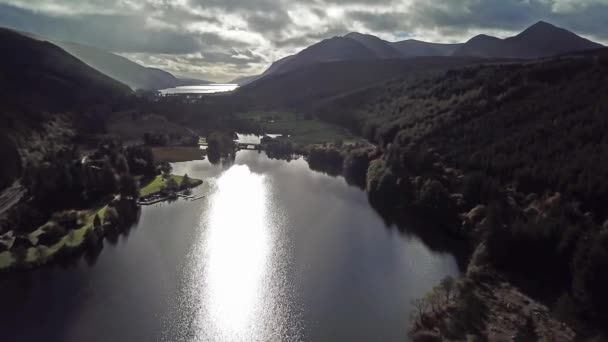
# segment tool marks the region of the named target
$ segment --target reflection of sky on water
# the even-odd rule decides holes
[[[213,182],[215,191],[210,195],[208,212],[202,216],[200,224],[206,230],[195,243],[189,258],[191,263],[187,270],[187,290],[181,300],[193,309],[190,316],[183,318],[189,321],[193,341],[260,341],[294,339],[284,329],[291,324],[287,321],[290,314],[285,302],[289,285],[285,283],[281,271],[285,260],[272,260],[286,251],[275,245],[275,234],[280,231],[282,213],[272,213],[273,207],[268,190],[269,185],[265,176],[251,172],[248,166],[239,165],[232,167]]]
[[[288,162],[268,159],[262,151],[240,151],[233,162],[217,167],[203,160],[173,164],[174,172],[205,180],[205,185],[194,189],[193,195],[207,195],[195,202],[183,199],[142,208],[141,219],[116,245],[107,243],[93,266],[82,262],[66,268],[54,267],[8,275],[0,279],[0,289],[9,294],[0,307],[0,329],[6,341],[165,341],[169,342],[216,341],[405,341],[411,300],[421,296],[447,274],[457,275],[456,259],[432,242],[427,245],[413,233],[403,234],[393,227],[386,228],[382,219],[368,204],[365,193],[356,188],[347,186],[345,180],[311,171],[303,159]]]
[[[173,88],[163,89],[159,91],[163,94],[208,94],[233,91],[239,86],[235,84],[207,84],[209,85],[187,86],[182,86]]]
[[[357,188],[347,186],[345,180],[310,171],[303,158],[288,162],[268,159],[263,152],[241,151],[232,166],[222,172],[222,167],[196,166],[207,162],[175,164],[174,169],[204,178],[202,172],[221,175],[212,182],[216,191],[208,198],[209,206],[201,221],[202,234],[190,256],[193,267],[187,270],[188,291],[183,295],[185,300],[195,302],[193,314],[189,316],[192,335],[191,341],[274,341],[315,340],[368,340],[380,337],[384,340],[402,340],[406,334],[411,300],[422,295],[445,275],[457,273],[454,260],[450,255],[433,252],[415,236],[404,237],[398,230],[385,228],[382,219],[370,208],[365,195]]]

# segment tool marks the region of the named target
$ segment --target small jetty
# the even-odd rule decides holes
[[[158,196],[153,198],[146,200],[139,199],[138,204],[143,206],[147,206],[163,202],[168,201],[172,199],[171,196],[167,196],[159,197]],[[192,195],[188,195],[181,193],[179,193],[175,195],[178,198],[182,198],[188,201],[196,201],[206,197],[206,195],[196,196]]]
[[[193,195],[190,195],[178,194],[178,197],[180,197],[187,200],[194,201],[199,200],[207,196],[203,195],[197,197]]]
[[[261,150],[262,148],[261,144],[245,143],[237,142],[237,149],[240,150]]]
[[[164,197],[160,198],[157,198],[149,200],[140,200],[136,203],[143,206],[149,206],[158,203],[163,202],[168,200],[168,198]]]

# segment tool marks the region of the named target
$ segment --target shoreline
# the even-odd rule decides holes
[[[345,177],[349,184],[358,186],[367,193],[370,203],[380,214],[395,218],[405,215],[412,215],[429,223],[431,229],[443,236],[457,240],[468,246],[466,271],[457,281],[457,287],[473,293],[476,299],[486,308],[490,308],[489,315],[482,325],[489,330],[475,331],[471,326],[464,334],[485,335],[498,338],[513,336],[532,325],[532,330],[544,337],[559,341],[570,341],[576,339],[577,334],[587,335],[596,331],[591,325],[582,327],[558,318],[552,304],[530,292],[517,274],[512,274],[493,265],[488,256],[480,257],[479,248],[483,247],[489,227],[487,223],[492,203],[482,199],[466,204],[463,189],[465,180],[473,174],[447,166],[439,155],[434,152],[431,158],[434,162],[429,169],[413,173],[404,179],[398,178],[395,172],[387,166],[386,154],[377,147],[367,145],[335,146],[331,144],[298,146],[311,169],[332,175]],[[528,220],[541,219],[550,214],[559,203],[566,203],[559,193],[541,195],[520,193],[507,186],[498,190],[510,204],[512,215],[524,217]],[[446,319],[453,316],[454,306],[471,298],[458,296],[451,304],[436,309],[434,325],[412,325],[411,336],[420,335],[442,338],[454,333],[453,327],[446,328]],[[512,317],[513,308],[526,309],[526,319]],[[425,192],[432,191],[435,195],[425,204]],[[434,206],[440,201],[444,206]]]
[[[336,176],[341,175],[352,185],[357,185],[368,194],[370,204],[380,213],[396,220],[405,215],[412,215],[428,222],[432,229],[443,236],[457,238],[470,246],[470,253],[465,273],[453,283],[462,294],[449,303],[440,305],[434,300],[436,288],[412,305],[426,308],[413,318],[409,337],[416,341],[466,340],[468,336],[485,336],[489,338],[510,338],[527,329],[550,341],[575,341],[578,334],[586,336],[598,333],[592,324],[573,323],[558,317],[553,300],[542,299],[530,288],[533,284],[523,274],[494,266],[495,250],[492,255],[485,246],[488,236],[496,225],[492,220],[495,200],[487,202],[480,198],[472,202],[466,202],[465,182],[472,174],[446,166],[439,155],[430,154],[420,159],[428,161],[426,167],[422,164],[408,164],[415,172],[399,176],[397,172],[389,166],[385,151],[362,147],[347,148],[331,146],[306,147],[306,157],[311,168]],[[505,206],[502,212],[513,219],[519,218],[527,223],[541,222],[551,217],[569,202],[558,193],[541,195],[520,193],[507,186],[497,190]],[[482,318],[477,317],[477,326],[453,323],[463,315],[471,314],[473,318],[482,314],[466,309],[478,305],[487,309]],[[574,212],[580,223],[589,218],[584,213]],[[524,318],[512,315],[519,309],[527,311]],[[426,324],[419,324],[422,319]]]
[[[24,256],[19,256],[17,252],[9,250],[3,251],[0,255],[0,273],[4,272],[26,270],[32,269],[46,265],[63,256],[79,252],[86,248],[87,235],[95,229],[93,221],[96,215],[103,216],[109,205],[104,205],[100,210],[85,210],[89,213],[86,220],[80,228],[72,230],[53,245],[47,246],[38,243],[38,237],[44,233],[45,226],[49,225],[50,221],[33,232],[27,235],[27,239],[32,243],[32,247],[26,248]]]
[[[93,252],[99,248],[108,234],[119,234],[129,227],[117,227],[116,222],[109,222],[106,216],[107,209],[115,206],[116,199],[96,209],[89,209],[75,212],[80,216],[79,221],[80,227],[70,230],[55,243],[48,246],[41,244],[39,239],[47,233],[47,227],[52,224],[52,219],[27,235],[18,237],[13,233],[8,239],[12,242],[7,250],[0,252],[0,273],[29,270],[48,265],[60,259],[91,250]],[[17,239],[29,243],[32,247],[25,247],[25,251],[14,251],[13,246]],[[189,188],[181,191],[187,191],[203,184],[203,180],[191,179],[191,184]],[[148,196],[156,196],[164,190],[160,188],[145,195]],[[138,212],[141,208],[142,204],[140,200],[132,201]],[[95,226],[95,216],[104,221],[99,226]],[[166,196],[153,203],[163,202],[170,200],[170,196]],[[175,179],[183,180],[183,176],[170,175]]]

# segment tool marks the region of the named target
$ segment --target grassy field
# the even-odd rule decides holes
[[[43,264],[49,261],[65,248],[71,249],[79,247],[84,243],[86,233],[93,228],[94,219],[96,214],[102,219],[108,206],[105,206],[99,209],[90,211],[84,221],[80,222],[81,227],[70,232],[55,244],[51,246],[39,245],[35,247],[28,248],[25,260],[25,267]],[[0,253],[0,270],[11,268],[14,264],[16,259],[13,253],[9,251]],[[37,243],[39,236],[43,233],[44,225],[28,235],[30,240]]]
[[[11,267],[15,261],[15,259],[13,255],[10,251],[5,251],[1,253],[0,254],[0,270],[3,270]]]
[[[157,176],[156,178],[146,185],[140,189],[140,197],[146,197],[152,195],[161,191],[166,185],[166,180],[161,176]],[[176,182],[179,186],[183,180],[183,176],[171,175],[171,176]],[[191,178],[191,182],[196,185],[200,185],[204,181],[200,180]]]
[[[343,128],[320,121],[315,119],[309,120],[298,118],[295,113],[287,112],[249,112],[241,114],[241,117],[253,120],[260,124],[265,132],[269,134],[281,134],[285,136],[289,136],[288,140],[300,145],[319,144],[333,142],[340,140],[346,142],[356,140],[348,131]]]
[[[339,140],[344,141],[352,140],[353,138],[345,129],[334,126],[315,120],[302,120],[298,121],[279,121],[267,124],[264,129],[269,133],[283,134],[285,137],[289,136],[287,139],[297,144],[301,145],[318,144],[334,142]]]
[[[157,147],[152,149],[155,160],[159,162],[169,162],[169,163],[190,161],[195,160],[203,160],[205,156],[205,151],[200,149],[199,147]]]
[[[185,136],[191,134],[191,131],[187,128],[167,120],[165,117],[157,115],[142,115],[129,111],[124,112],[119,112],[112,114],[106,124],[106,128],[109,135],[120,139],[124,141],[140,141],[145,133],[152,132],[160,132],[168,134],[174,134],[180,136]]]

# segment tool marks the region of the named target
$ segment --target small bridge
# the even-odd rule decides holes
[[[237,142],[237,146],[238,150],[261,150],[262,148],[263,147],[259,144],[247,143],[243,143]]]

